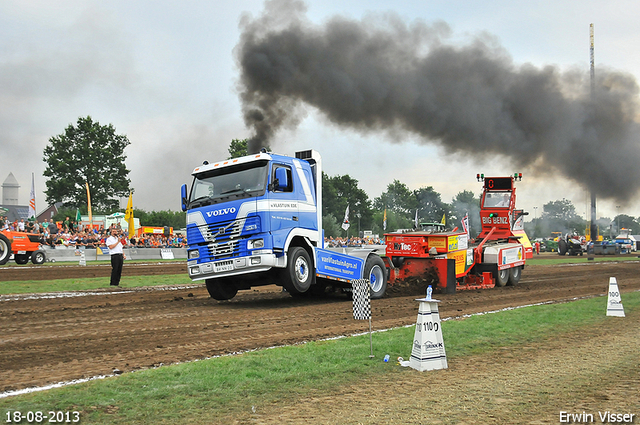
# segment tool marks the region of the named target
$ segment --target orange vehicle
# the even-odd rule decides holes
[[[386,249],[385,265],[389,272],[389,285],[404,281],[410,284],[417,281],[426,281],[435,283],[435,288],[443,292],[451,293],[461,289],[475,289],[492,288],[496,286],[515,285],[519,282],[526,260],[532,258],[533,252],[532,246],[524,231],[523,216],[528,214],[515,208],[516,190],[514,183],[522,178],[520,173],[510,177],[488,177],[478,174],[477,179],[483,183],[483,191],[480,208],[481,232],[475,239],[471,239],[467,232],[456,229],[446,232],[417,231],[409,233],[385,233]]]
[[[33,264],[43,264],[46,260],[46,256],[45,251],[41,249],[41,235],[22,232],[10,231],[0,231],[0,265],[5,265],[9,260],[12,253],[14,255],[14,259],[17,264],[26,264],[30,259]]]

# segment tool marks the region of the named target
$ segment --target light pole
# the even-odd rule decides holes
[[[622,234],[621,233],[620,224],[620,216],[619,209],[620,211],[620,206],[616,206],[618,212],[617,217],[617,227],[618,235]]]
[[[537,208],[539,207],[535,206],[533,207],[534,209],[534,220],[537,220]]]

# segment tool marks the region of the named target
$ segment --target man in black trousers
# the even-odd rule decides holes
[[[119,230],[114,225],[110,230],[110,235],[105,242],[109,250],[111,260],[112,270],[110,284],[112,286],[119,286],[123,265],[124,256],[123,251],[123,247],[120,238]]]

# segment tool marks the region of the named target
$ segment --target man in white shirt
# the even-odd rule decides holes
[[[110,228],[110,236],[106,239],[105,243],[109,249],[111,260],[112,270],[110,282],[110,286],[119,286],[123,265],[124,256],[123,251],[123,247],[119,235],[120,231],[115,227]]]

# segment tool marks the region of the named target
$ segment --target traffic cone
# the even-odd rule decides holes
[[[621,317],[625,317],[624,309],[621,300],[621,296],[618,287],[617,282],[615,277],[610,277],[608,296],[607,310],[606,315],[609,316]]]

